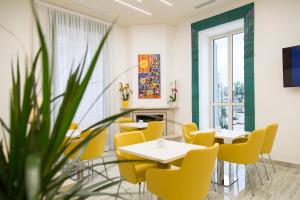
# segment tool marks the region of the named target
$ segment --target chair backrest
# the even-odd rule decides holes
[[[259,129],[252,131],[252,132],[249,136],[247,143],[246,141],[247,148],[246,155],[243,156],[245,156],[244,159],[246,159],[246,163],[251,164],[253,164],[257,162],[259,158],[259,156],[263,143],[265,135],[265,130],[263,129]]]
[[[215,136],[216,131],[214,130],[210,130],[212,131],[208,131],[202,132],[194,136],[193,137],[192,144],[194,144],[210,147],[214,144]]]
[[[73,130],[78,128],[78,124],[74,122],[72,122],[69,128],[69,130]]]
[[[120,123],[119,126],[119,132],[122,133],[126,132],[139,131],[139,129],[132,127],[130,127],[123,125],[125,123]]]
[[[105,146],[107,134],[107,129],[104,129],[88,142],[86,146],[85,145],[84,150],[82,154],[79,159],[80,160],[91,160],[96,159],[102,156],[103,156],[103,154]],[[66,155],[71,151],[83,140],[89,135],[92,133],[92,130],[87,130],[87,131],[81,134],[80,139],[73,139],[69,141],[69,144],[67,148],[64,153]],[[74,159],[80,151],[79,149],[68,158]]]
[[[132,118],[126,117],[122,117],[117,120],[115,121],[120,124],[124,123],[128,123],[133,122]]]
[[[277,132],[278,128],[278,124],[277,123],[273,123],[269,125],[268,125],[265,130],[266,131],[265,134],[264,142],[263,143],[261,153],[264,154],[270,153],[272,149],[273,145]]]
[[[120,152],[117,148],[121,147],[135,144],[145,142],[144,134],[140,131],[134,131],[132,132],[128,132],[120,133],[116,134],[114,139],[116,151],[116,153],[118,160],[140,160],[141,158],[122,152]],[[134,184],[138,183],[138,178],[136,172],[135,165],[134,167],[134,162],[120,162],[119,164],[118,162],[120,176],[124,178],[126,180]]]
[[[133,132],[129,132],[119,133],[114,136],[114,140],[115,146],[116,149],[120,147],[136,144],[145,142],[145,138],[142,132],[140,131],[131,131]],[[126,159],[131,160],[135,160],[140,159],[137,157],[129,154],[123,153],[121,153]],[[118,150],[115,151],[119,152]]]
[[[104,129],[96,136],[88,142],[87,146],[85,150],[82,155],[81,154],[80,160],[90,160],[98,158],[102,156],[103,156],[103,154],[107,137],[107,129]],[[92,133],[92,130],[85,131],[87,132],[82,133],[80,138],[85,138],[90,134]]]
[[[144,130],[142,131],[147,142],[148,141],[155,140],[161,137],[162,137],[164,129],[165,124],[164,121],[151,121],[149,122],[148,123],[148,127]]]
[[[190,143],[192,142],[192,138],[190,136],[190,132],[198,131],[198,128],[196,123],[190,123],[182,125],[183,137],[184,135],[185,142]]]
[[[180,188],[180,192],[177,193],[182,197],[177,199],[181,199],[196,200],[203,199],[207,196],[211,182],[211,178],[215,162],[218,152],[219,144],[215,144],[213,147],[209,147],[204,149],[194,150],[188,152],[184,159],[181,167],[179,170],[179,179]]]

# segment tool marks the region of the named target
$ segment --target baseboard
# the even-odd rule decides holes
[[[285,162],[286,161],[281,161],[272,159],[273,163],[276,165],[287,167],[296,168],[296,169],[300,169],[300,164]],[[264,158],[264,162],[270,164],[271,164],[270,159],[268,158]],[[260,157],[260,162],[262,162],[261,158]]]

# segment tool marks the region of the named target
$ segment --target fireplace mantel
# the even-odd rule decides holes
[[[165,106],[163,107],[121,107],[121,110],[175,110],[179,108],[176,106]]]

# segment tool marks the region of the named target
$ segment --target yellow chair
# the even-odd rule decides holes
[[[186,143],[191,143],[193,139],[193,135],[189,134],[192,132],[198,131],[198,128],[196,123],[190,123],[182,125],[182,129],[184,138]]]
[[[69,128],[69,130],[73,130],[78,128],[78,124],[73,122],[72,122]]]
[[[268,125],[265,130],[266,131],[264,140],[261,151],[261,156],[265,170],[268,181],[269,179],[269,178],[266,167],[264,161],[263,154],[268,154],[268,156],[270,160],[272,167],[275,173],[276,171],[272,161],[270,154],[271,153],[274,142],[277,132],[278,128],[278,124],[277,123],[273,123],[269,125]]]
[[[271,158],[270,153],[272,150],[273,145],[276,135],[278,129],[278,125],[277,123],[273,123],[269,125],[265,128],[265,134],[264,141],[262,147],[261,152],[260,152],[263,164],[268,181],[269,179],[269,178],[265,164],[263,154],[268,154],[274,172],[276,172],[274,165]],[[244,143],[248,141],[248,137],[242,137],[244,138],[239,138],[234,140],[233,143]]]
[[[213,146],[215,140],[215,136],[216,132],[215,130],[210,130],[212,131],[200,131],[202,132],[198,134],[193,136],[192,141],[191,143],[194,144],[208,147]]]
[[[161,137],[162,137],[164,129],[165,126],[164,121],[151,121],[149,122],[148,123],[148,127],[144,130],[142,130],[143,133],[146,140],[146,141],[150,141],[155,140]]]
[[[260,152],[263,144],[265,134],[265,130],[263,129],[258,129],[260,130],[255,130],[249,135],[248,140],[244,143],[230,144],[226,144],[220,145],[218,157],[218,160],[220,160],[238,164],[244,164],[245,166],[251,187],[253,196],[254,196],[253,188],[252,185],[248,171],[247,166],[247,165],[252,164],[254,164],[259,176],[261,182],[262,184],[262,180],[258,169],[256,166],[256,162],[258,161]]]
[[[194,144],[209,147],[213,146],[215,137],[215,132],[213,129],[212,131],[202,132],[198,134],[193,136],[192,141],[189,143]],[[180,160],[173,161],[172,164],[173,165],[180,167],[183,161],[183,159],[178,159]]]
[[[104,129],[96,136],[89,141],[83,151],[79,158],[79,161],[92,161],[96,159],[102,158],[103,163],[106,174],[107,177],[108,175],[103,156],[106,141],[107,133],[107,129]],[[83,140],[89,135],[92,133],[92,129],[87,131],[81,134],[79,139],[71,139],[69,142],[68,146],[64,152],[65,156],[66,155],[71,151]],[[77,157],[78,153],[80,153],[80,150],[79,150],[69,156],[70,159],[73,159]],[[82,174],[78,175],[81,176],[78,178],[82,178]]]
[[[142,182],[145,182],[145,173],[147,169],[153,168],[157,167],[157,164],[151,163],[146,161],[142,162],[143,159],[133,155],[121,152],[118,149],[119,147],[131,145],[139,143],[142,143],[146,141],[144,136],[142,132],[140,131],[135,131],[131,132],[127,132],[121,133],[116,134],[114,139],[116,150],[117,159],[120,161],[130,161],[128,162],[122,162],[118,163],[118,165],[121,178],[122,177],[129,182],[133,184],[135,184],[139,183],[139,193],[140,191],[140,187]],[[133,162],[137,160],[141,160],[141,162]],[[121,183],[120,184],[118,190],[119,191]]]
[[[212,147],[202,149],[189,151],[185,157],[180,169],[151,169],[147,170],[146,175],[147,188],[151,192],[155,194],[161,198],[165,200],[195,200],[204,199],[208,194],[211,178],[212,173],[217,155],[219,146],[220,145],[216,144]]]

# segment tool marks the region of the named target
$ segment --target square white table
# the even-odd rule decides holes
[[[154,141],[145,142],[127,146],[117,148],[122,152],[128,153],[130,154],[150,160],[158,162],[162,164],[167,164],[178,159],[182,158],[186,155],[188,151],[196,149],[201,149],[205,148],[204,146],[196,145],[185,143],[173,141],[165,140],[163,140],[163,145],[160,145],[158,141],[154,139]]]
[[[215,138],[219,138],[224,140],[224,144],[231,144],[233,140],[250,134],[250,132],[245,131],[241,131],[222,129],[217,130],[213,129],[210,129],[206,130],[202,130],[189,133],[192,135],[202,134],[200,133],[209,131],[214,130],[217,132],[216,133]],[[229,186],[233,184],[233,183],[237,181],[237,177],[231,176],[231,165],[229,165],[229,173],[227,176],[224,172],[224,161],[223,163],[221,160],[220,165],[220,171],[222,171],[223,173],[217,174],[218,184],[222,184],[225,186]]]
[[[124,126],[132,128],[141,129],[146,129],[148,127],[148,123],[146,122],[132,122],[130,123],[125,123],[121,125]]]
[[[251,133],[250,132],[244,131],[240,131],[224,129],[210,129],[206,130],[201,130],[189,133],[192,135],[202,134],[200,133],[205,132],[206,132],[210,131],[215,130],[216,132],[215,138],[218,138],[223,139],[225,144],[231,144],[233,140],[247,135]]]
[[[128,153],[139,157],[158,162],[159,164],[158,168],[167,168],[171,162],[184,157],[190,150],[200,149],[207,148],[203,146],[179,142],[166,140],[165,141],[164,139],[159,141],[157,140],[142,143],[121,147],[117,148],[122,152]],[[161,200],[160,196],[157,200]]]

